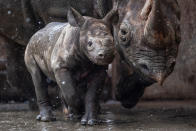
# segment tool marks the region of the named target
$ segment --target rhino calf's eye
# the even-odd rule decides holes
[[[93,43],[91,42],[93,41],[89,41],[88,44],[89,47],[91,47]]]
[[[94,49],[93,42],[91,41],[89,41],[87,45],[87,49],[90,51]]]

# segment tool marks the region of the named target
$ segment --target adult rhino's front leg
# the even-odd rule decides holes
[[[64,68],[62,68],[55,71],[55,73],[56,83],[57,81],[58,85],[59,86],[62,93],[62,95],[66,104],[68,107],[68,112],[70,116],[79,115],[83,113],[81,110],[82,110],[84,102],[83,104],[82,99],[80,95],[81,94],[78,94],[75,88],[76,88],[76,86],[74,82],[74,78],[73,80],[71,73],[68,69]]]
[[[84,124],[93,125],[97,123],[97,116],[100,109],[99,100],[99,96],[101,93],[104,82],[107,74],[106,74],[105,70],[99,70],[97,71],[91,75],[90,76],[87,87],[88,88],[87,91],[85,99],[85,113],[81,120],[81,124],[86,125]]]

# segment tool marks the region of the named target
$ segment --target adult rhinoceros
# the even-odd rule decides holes
[[[121,101],[123,106],[130,108],[134,106],[138,102],[139,98],[143,95],[145,87],[146,87],[156,82],[162,84],[166,77],[170,75],[174,68],[178,51],[178,47],[181,39],[180,30],[180,10],[178,4],[176,0],[122,0],[119,9],[119,23],[114,29],[115,36],[117,48],[121,58],[116,61],[118,61],[116,67],[117,72],[116,76],[119,77],[117,84],[117,89],[116,93],[117,99]]]

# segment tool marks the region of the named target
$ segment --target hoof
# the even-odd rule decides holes
[[[83,116],[83,118],[81,120],[81,125],[88,125],[92,126],[98,124],[98,120],[90,117]]]
[[[39,114],[36,118],[36,120],[44,122],[56,121],[56,118],[54,116],[44,115]]]
[[[87,124],[87,120],[86,119],[82,119],[81,121],[81,125],[86,125]]]
[[[68,114],[68,117],[70,120],[81,119],[82,115],[80,114],[76,114],[70,113],[72,114]]]
[[[40,121],[45,122],[55,121],[56,119],[53,114],[50,106],[40,106],[40,113],[36,118],[36,120]]]
[[[97,120],[95,119],[91,119],[89,120],[88,121],[88,125],[92,126],[97,124]]]

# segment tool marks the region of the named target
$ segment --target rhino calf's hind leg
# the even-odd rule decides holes
[[[35,87],[35,89],[37,100],[38,105],[40,110],[40,114],[36,117],[36,119],[44,122],[47,122],[56,120],[52,113],[52,108],[51,108],[48,96],[48,88],[47,90],[48,85],[46,81],[46,76],[42,73],[40,69],[37,65],[34,59],[33,58],[29,61],[31,62],[26,61],[26,64],[30,73],[32,77],[33,82]]]

